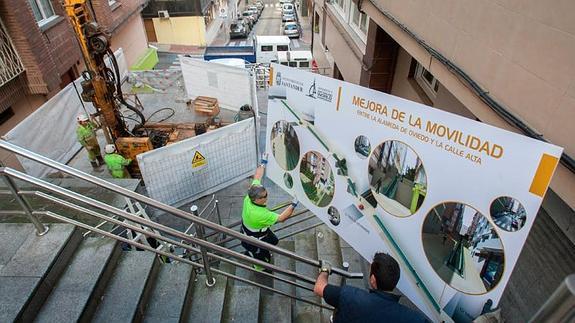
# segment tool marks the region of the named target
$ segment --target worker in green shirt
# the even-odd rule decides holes
[[[88,153],[88,157],[93,168],[97,168],[105,163],[101,155],[100,148],[97,138],[96,133],[96,125],[91,121],[89,119],[88,115],[84,113],[81,113],[77,116],[78,126],[76,130],[77,138],[81,145],[86,149]]]
[[[267,154],[262,157],[261,165],[256,170],[253,181],[243,202],[242,219],[242,233],[268,243],[275,245],[278,243],[278,237],[271,231],[271,226],[278,222],[283,222],[292,216],[294,210],[298,203],[295,197],[291,204],[280,214],[271,211],[266,208],[268,193],[261,183],[267,161]],[[271,261],[271,254],[269,250],[258,247],[242,241],[242,245],[246,250],[245,254],[257,259],[270,263]],[[254,264],[254,268],[261,271],[263,267]]]
[[[120,155],[116,153],[116,147],[112,144],[108,144],[105,148],[106,155],[104,158],[107,167],[111,174],[113,178],[131,178],[126,168],[126,166],[130,164],[132,160],[131,159],[127,159]]]

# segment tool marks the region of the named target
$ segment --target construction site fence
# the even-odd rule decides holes
[[[257,63],[248,65],[255,77],[256,87],[259,89],[265,89],[269,87],[270,64],[266,63]],[[298,68],[301,70],[310,72],[325,76],[331,76],[331,68],[327,67],[321,67],[317,68]]]

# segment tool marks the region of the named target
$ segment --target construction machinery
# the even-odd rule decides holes
[[[121,77],[117,61],[110,47],[110,36],[95,20],[89,0],[63,0],[63,5],[76,36],[84,59],[86,70],[82,73],[83,79],[81,83],[82,89],[82,99],[93,104],[100,119],[106,140],[110,143],[115,144],[120,154],[135,161],[138,154],[187,138],[200,134],[208,130],[223,126],[215,114],[206,114],[211,117],[204,123],[170,124],[147,124],[141,109],[127,102],[121,88]],[[132,111],[135,116],[136,125],[130,130],[120,110],[124,107]],[[140,172],[136,161],[129,166],[129,171],[132,176],[139,177]],[[106,65],[106,60],[110,61],[110,66]]]

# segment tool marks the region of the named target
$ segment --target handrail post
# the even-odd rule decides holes
[[[221,216],[219,206],[219,201],[220,200],[216,199],[215,202],[216,213],[218,221],[218,224],[221,225],[222,225]]]
[[[11,192],[25,213],[28,218],[35,227],[37,236],[43,236],[49,231],[49,227],[40,222],[32,213],[32,208],[29,204],[18,192],[16,184],[12,179],[5,175],[2,176],[8,187]]]
[[[211,287],[215,285],[216,281],[212,273],[207,255],[206,247],[202,246],[199,246],[201,252],[203,265],[204,266],[204,270],[206,274],[206,286]],[[205,233],[203,225],[197,224],[196,229],[197,239],[204,240]],[[198,207],[196,205],[192,205],[190,209],[192,215],[199,217],[198,211]]]
[[[346,271],[347,273],[349,270],[350,264],[346,261],[345,260],[342,264],[342,269]],[[341,285],[339,286],[342,286],[346,284],[346,280],[347,280],[345,276],[341,276]]]

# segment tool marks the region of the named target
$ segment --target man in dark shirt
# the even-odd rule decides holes
[[[314,293],[322,297],[327,303],[335,308],[333,323],[347,322],[345,323],[359,322],[363,323],[370,322],[428,322],[425,316],[398,303],[399,296],[390,293],[395,287],[400,277],[400,269],[396,260],[388,254],[382,253],[376,253],[370,268],[369,283],[372,289],[368,291],[345,285],[341,287],[328,284],[328,276],[331,272],[330,264],[324,264],[316,281],[314,289]]]

